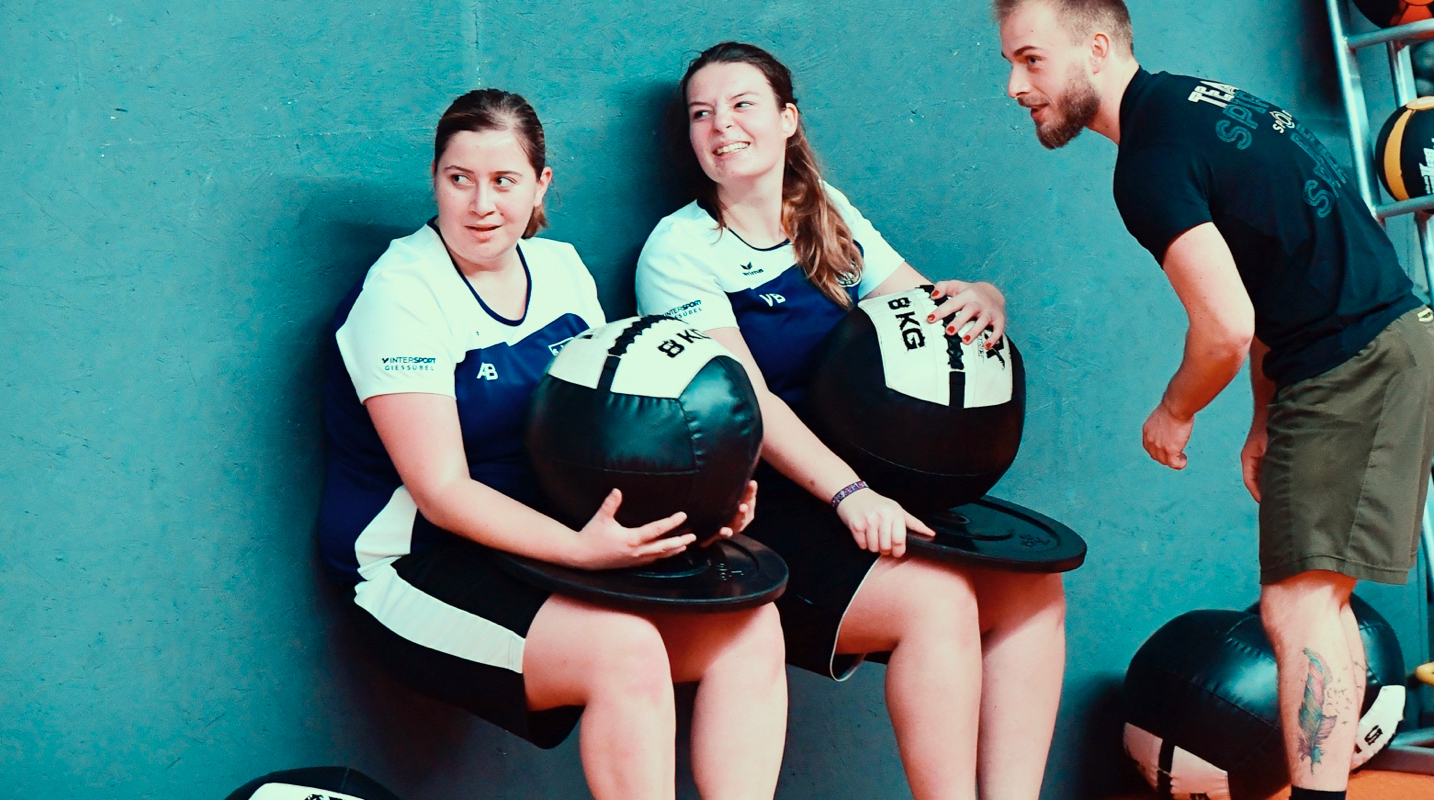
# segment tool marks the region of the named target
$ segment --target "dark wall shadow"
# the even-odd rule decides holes
[[[699,174],[687,141],[685,110],[678,95],[676,81],[634,81],[622,87],[619,94],[632,111],[619,117],[602,135],[613,142],[609,153],[620,147],[626,157],[621,166],[622,174],[611,176],[615,183],[627,183],[620,212],[623,218],[612,223],[625,234],[610,252],[602,253],[590,245],[596,257],[593,266],[598,278],[601,299],[611,319],[635,314],[633,271],[647,235],[661,218],[673,212],[691,200],[690,186],[694,175]]]
[[[420,187],[412,193],[359,184],[324,181],[296,185],[288,191],[300,207],[286,263],[301,265],[288,275],[290,297],[302,298],[302,347],[296,347],[286,402],[293,451],[306,455],[290,462],[285,480],[305,485],[317,510],[323,470],[322,386],[334,308],[394,240],[416,231],[432,214],[432,198]],[[319,658],[314,694],[322,701],[328,726],[335,730],[335,750],[354,766],[397,788],[419,784],[463,752],[463,761],[470,762],[475,721],[470,715],[415,693],[391,678],[374,658],[356,622],[351,588],[331,581],[315,543],[316,518],[295,527],[308,534],[302,544],[310,563],[309,614],[314,623],[312,652]],[[465,762],[465,770],[484,766]],[[507,736],[494,728],[491,736]],[[480,749],[497,754],[498,747]]]
[[[1123,675],[1090,676],[1082,717],[1071,721],[1081,729],[1075,739],[1080,743],[1074,759],[1080,768],[1075,782],[1079,791],[1073,796],[1099,798],[1130,795],[1149,788],[1143,781],[1124,751],[1123,740],[1124,719],[1121,694]]]
[[[1304,35],[1298,37],[1298,53],[1302,76],[1301,96],[1307,98],[1332,114],[1343,114],[1341,89],[1334,57],[1334,46],[1325,4],[1322,0],[1300,0],[1300,7],[1304,16],[1309,22]],[[1359,12],[1352,10],[1352,15],[1357,18]]]

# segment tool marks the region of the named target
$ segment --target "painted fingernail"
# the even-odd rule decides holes
[[[927,316],[927,322],[934,322],[935,318],[934,314],[932,314]]]
[[[963,337],[963,341],[966,343],[970,343],[971,342],[971,338],[968,334],[968,336]]]

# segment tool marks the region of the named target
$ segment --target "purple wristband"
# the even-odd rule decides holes
[[[863,480],[859,480],[838,491],[832,498],[830,503],[834,511],[846,497],[858,491],[868,488],[867,483]]]

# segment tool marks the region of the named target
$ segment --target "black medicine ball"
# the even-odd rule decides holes
[[[1180,615],[1156,631],[1135,653],[1123,683],[1124,747],[1163,800],[1185,800],[1202,794],[1236,800],[1262,800],[1289,782],[1278,715],[1276,662],[1258,616],[1237,610],[1199,610]]]
[[[1420,97],[1405,105],[1388,118],[1381,129],[1376,141],[1375,166],[1381,181],[1391,197],[1399,201],[1427,195],[1434,191],[1434,97]]]
[[[398,796],[373,780],[353,769],[335,766],[298,769],[275,772],[252,781],[229,795],[227,800],[399,800]]]
[[[613,487],[624,493],[617,520],[631,528],[683,510],[689,515],[683,528],[706,538],[731,521],[758,460],[763,432],[757,398],[741,363],[719,344],[674,318],[651,316],[615,321],[577,336],[559,352],[533,394],[526,441],[531,464],[559,519],[576,528],[590,519]]]
[[[1366,18],[1379,27],[1390,27],[1429,19],[1434,16],[1431,12],[1431,4],[1434,0],[1354,0],[1354,4]]]
[[[819,352],[808,396],[808,420],[820,438],[874,488],[916,513],[948,508],[978,499],[998,481],[1015,459],[1022,435],[1025,405],[1024,369],[1021,357],[1008,336],[988,350],[989,331],[980,332],[969,344],[943,333],[944,320],[930,323],[925,320],[937,305],[927,287],[865,299],[831,331]]]
[[[1203,610],[1184,613],[1155,632],[1135,654],[1124,681],[1125,749],[1162,800],[1226,797],[1236,800],[1262,800],[1289,782],[1279,718],[1276,659],[1259,617],[1250,611]],[[1391,627],[1374,610],[1357,597],[1352,601],[1371,668],[1351,768],[1359,767],[1387,744],[1404,714],[1403,658]]]

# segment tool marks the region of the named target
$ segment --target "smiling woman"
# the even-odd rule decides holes
[[[660,221],[639,256],[636,284],[640,310],[677,315],[729,348],[745,365],[761,405],[764,511],[752,525],[753,536],[779,553],[790,567],[789,589],[779,601],[790,663],[841,681],[869,654],[888,655],[887,704],[913,797],[975,800],[978,779],[984,796],[1029,800],[1039,797],[1046,752],[1053,731],[1064,657],[1064,597],[1060,578],[951,566],[907,552],[908,533],[931,534],[928,528],[893,498],[878,493],[807,426],[809,389],[821,342],[857,300],[909,290],[930,282],[913,269],[843,194],[823,181],[804,130],[788,69],[769,53],[748,43],[726,42],[710,47],[691,63],[681,83],[692,156],[700,170],[691,188],[696,200]],[[935,284],[928,323],[987,347],[1001,340],[1005,329],[1004,297],[990,283],[943,280]]]

